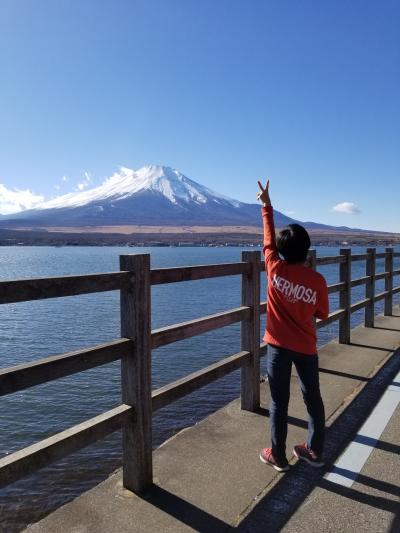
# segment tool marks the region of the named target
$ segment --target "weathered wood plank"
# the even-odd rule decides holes
[[[351,257],[351,261],[355,261],[366,260],[368,258],[368,254],[353,254]]]
[[[393,247],[389,247],[385,249],[386,253],[385,262],[385,270],[387,274],[385,278],[385,291],[387,292],[387,296],[385,297],[384,310],[384,316],[391,316],[393,311],[393,299],[392,295],[393,283]]]
[[[260,303],[260,314],[265,314],[267,310],[267,301],[264,301]]]
[[[364,277],[357,278],[351,281],[351,287],[353,287],[361,285],[367,283],[370,278],[369,276],[362,276]]]
[[[111,273],[89,274],[85,275],[54,277],[27,279],[0,282],[0,304],[12,303],[35,300],[77,295],[82,294],[118,290],[125,286],[129,283],[129,272],[113,272]]]
[[[340,309],[330,313],[327,318],[323,320],[321,319],[317,319],[316,321],[316,325],[317,329],[323,327],[343,318],[346,314],[346,310],[344,309]]]
[[[376,253],[376,259],[381,259],[386,257],[386,253],[384,252],[379,252],[381,253]]]
[[[258,264],[260,260],[260,251],[244,251],[242,254],[242,260],[248,262],[250,266],[250,272],[242,275],[242,282],[241,286],[242,298],[242,305],[250,307],[250,312],[247,318],[241,322],[241,350],[250,352],[250,360],[241,368],[241,408],[250,411],[254,411],[258,409],[260,405],[260,359],[259,355],[260,337],[260,273],[258,268]]]
[[[131,272],[131,286],[121,291],[121,336],[134,340],[131,351],[126,357],[122,358],[121,371],[121,377],[122,399],[123,403],[135,407],[135,415],[128,424],[123,425],[123,481],[124,487],[138,494],[152,486],[152,424],[151,373],[151,331],[150,254],[139,254],[120,256],[120,268]]]
[[[357,302],[356,302],[350,306],[350,312],[352,313],[358,310],[366,307],[370,301],[369,297],[364,299]]]
[[[90,444],[121,428],[133,415],[133,407],[126,405],[121,405],[113,409],[28,447],[8,455],[0,459],[0,488],[12,483],[21,478]]]
[[[217,264],[179,267],[151,269],[151,283],[152,285],[204,279],[216,277],[237,275],[242,274],[248,270],[248,265],[244,262],[239,262],[235,263]]]
[[[387,291],[383,291],[383,292],[376,294],[373,299],[375,303],[376,302],[379,301],[383,299],[388,296],[389,292]]]
[[[350,343],[351,328],[350,323],[351,286],[351,250],[346,248],[340,250],[341,257],[342,255],[346,261],[340,264],[340,270],[339,274],[340,282],[346,284],[344,288],[339,294],[339,307],[346,312],[339,321],[339,343]]]
[[[132,345],[133,341],[129,339],[119,339],[108,343],[59,355],[53,356],[8,368],[0,369],[0,396],[23,390],[27,388],[83,371],[118,360],[127,355],[132,349]]]
[[[151,334],[152,349],[195,336],[216,329],[227,326],[248,318],[250,314],[250,308],[245,306],[234,309],[185,322],[164,327],[153,330]]]
[[[375,275],[375,280],[378,281],[376,280],[386,279],[390,274],[390,273],[386,271]]]
[[[400,269],[395,269],[397,270],[393,270],[393,276],[400,275]]]
[[[339,282],[339,283],[328,285],[328,294],[338,292],[345,289],[346,288],[346,284],[343,282]]]
[[[374,304],[375,284],[376,262],[376,248],[367,248],[367,253],[368,257],[366,261],[366,275],[368,279],[365,286],[365,296],[369,301],[365,308],[365,316],[364,323],[365,327],[374,327]]]
[[[337,255],[339,256],[333,256],[317,257],[316,262],[317,266],[320,265],[326,265],[333,264],[342,263],[346,261],[346,258],[341,255]]]
[[[400,292],[400,285],[399,287],[393,288],[392,294],[394,295]]]
[[[400,257],[400,252],[394,252],[393,255],[393,257]]]
[[[224,376],[241,367],[249,361],[250,357],[250,353],[246,351],[242,351],[206,367],[174,382],[164,386],[152,392],[152,400],[153,412],[168,405],[173,402]]]

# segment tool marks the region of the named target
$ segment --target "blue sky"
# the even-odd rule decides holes
[[[270,176],[271,192],[274,207],[300,220],[400,232],[399,198],[400,191],[400,3],[396,0],[367,1],[209,0],[56,0],[1,0],[0,9],[0,206],[15,188],[25,200],[31,193],[47,198],[76,189],[81,183],[99,184],[122,166],[137,168],[147,164],[170,165],[204,185],[242,201],[254,202],[257,191],[256,179]],[[344,204],[337,212],[331,208]]]

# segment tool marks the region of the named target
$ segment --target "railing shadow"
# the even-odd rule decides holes
[[[180,522],[188,526],[196,531],[205,532],[225,532],[232,528],[229,524],[194,505],[187,501],[157,485],[153,485],[146,495],[140,497],[142,499],[173,517]]]
[[[268,533],[279,532],[317,486],[335,493],[365,504],[393,513],[397,513],[392,525],[392,533],[399,530],[393,529],[400,521],[399,516],[399,506],[398,502],[378,496],[372,496],[351,488],[341,486],[327,480],[323,477],[329,470],[348,444],[353,440],[369,445],[373,442],[375,447],[393,453],[399,453],[399,446],[382,441],[376,441],[362,435],[357,435],[357,431],[368,416],[398,371],[396,358],[391,358],[379,371],[373,380],[367,383],[364,388],[354,400],[327,429],[326,450],[326,467],[320,470],[312,469],[302,462],[298,462],[292,467],[290,472],[281,478],[276,484],[255,506],[237,527],[238,531],[257,533],[265,532],[267,524]],[[397,496],[399,488],[391,484],[365,476],[358,476],[356,481]]]
[[[358,375],[334,370],[319,367],[319,372],[328,374],[340,377],[357,380],[360,381],[367,382],[371,379],[370,378],[363,376]]]

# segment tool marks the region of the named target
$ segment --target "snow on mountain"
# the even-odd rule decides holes
[[[42,203],[32,209],[2,217],[0,223],[2,227],[69,227],[119,225],[181,226],[190,225],[213,226],[261,226],[260,205],[243,203],[216,192],[188,178],[178,171],[166,166],[146,166],[135,171],[124,167],[97,187],[67,194]],[[275,210],[275,222],[278,228],[294,220]]]
[[[178,171],[169,167],[159,166],[146,166],[136,171],[125,167],[120,168],[119,172],[106,179],[103,184],[95,188],[67,194],[39,204],[35,209],[54,209],[83,206],[95,202],[100,202],[106,200],[118,201],[142,192],[151,191],[159,193],[176,205],[182,202],[193,202],[199,205],[210,202],[229,204],[233,207],[240,207],[241,203],[211,190],[191,180]]]

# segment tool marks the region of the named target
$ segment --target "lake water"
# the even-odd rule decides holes
[[[113,292],[4,305],[0,306],[0,367],[7,367],[40,358],[102,343],[118,338],[120,334],[119,315],[119,292]],[[116,362],[24,391],[0,398],[0,457],[13,452],[90,418],[120,404],[120,363]],[[0,531],[9,533],[17,531],[101,481],[121,464],[121,434],[117,433],[0,491]],[[150,253],[152,268],[186,265],[209,264],[240,261],[241,248],[143,248],[89,247],[0,247],[0,276],[1,280],[118,271],[120,254]],[[156,328],[240,306],[240,275],[222,278],[156,286],[152,288],[152,327]],[[153,389],[163,385],[219,360],[240,350],[240,325],[236,324],[164,347],[153,351]],[[182,428],[192,425],[239,395],[240,376],[238,371],[155,413],[153,434],[155,447]],[[337,336],[337,322],[319,330],[319,346]],[[330,284],[338,281],[338,264],[318,268]],[[352,263],[352,279],[365,275],[365,262]],[[333,247],[317,247],[317,256],[338,255],[338,249]],[[353,288],[352,297],[353,302],[364,298],[364,286]],[[337,293],[330,295],[330,311],[338,309],[338,297]],[[352,326],[363,321],[363,310],[352,314]],[[262,275],[262,301],[266,293],[265,275]],[[384,281],[377,281],[377,292],[384,291]],[[365,248],[353,247],[353,253],[365,253]],[[377,273],[385,269],[381,259],[377,264]],[[376,305],[377,313],[383,310],[383,301]],[[400,260],[396,257],[395,268],[400,268]],[[265,373],[265,360],[261,369]],[[397,276],[395,286],[400,284]]]

